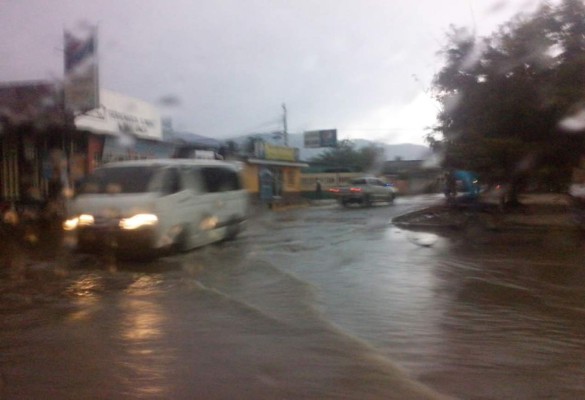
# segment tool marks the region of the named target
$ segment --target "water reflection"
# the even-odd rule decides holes
[[[145,275],[137,276],[137,278],[126,288],[125,292],[132,295],[137,296],[143,296],[156,294],[162,291],[161,287],[164,281],[162,275],[156,274]]]
[[[103,278],[96,274],[90,274],[88,275],[84,275],[73,281],[71,285],[66,290],[66,294],[74,298],[74,303],[77,307],[77,310],[68,314],[68,319],[71,321],[75,321],[88,320],[99,309],[100,303],[100,298],[99,293],[104,291],[104,285]]]
[[[169,398],[169,387],[171,367],[175,359],[174,349],[168,346],[166,342],[165,327],[168,322],[164,308],[159,304],[156,296],[148,297],[125,296],[120,300],[119,307],[121,311],[120,328],[120,336],[123,352],[121,359],[122,366],[127,370],[126,374],[129,379],[129,389],[134,392],[134,396],[139,398],[145,395],[163,398]],[[144,280],[136,286],[143,287]],[[145,294],[142,287],[138,292]]]
[[[103,279],[100,275],[94,274],[87,274],[81,276],[77,279],[73,281],[69,287],[67,288],[66,293],[72,296],[82,298],[89,298],[96,297],[98,291],[103,291],[104,287]]]
[[[124,312],[124,317],[121,323],[121,334],[123,338],[129,342],[160,338],[162,335],[162,330],[161,326],[164,320],[161,307],[151,301],[140,299],[126,299],[121,305]]]

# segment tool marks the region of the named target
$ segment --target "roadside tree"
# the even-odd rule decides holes
[[[464,29],[452,27],[447,36],[447,43],[441,53],[445,60],[445,65],[435,77],[433,85],[434,92],[442,107],[434,133],[428,138],[432,146],[443,151],[445,167],[475,170],[487,182],[509,183],[511,190],[510,202],[517,202],[516,192],[529,183],[552,189],[562,189],[569,181],[571,167],[575,165],[584,149],[585,112],[585,6],[580,0],[565,0],[556,6],[544,5],[532,15],[516,17],[501,27],[497,32],[486,38],[477,38]],[[567,124],[570,119],[578,123]]]
[[[368,146],[358,149],[352,141],[348,140],[340,140],[336,148],[331,148],[310,160],[311,162],[338,168],[345,167],[361,172],[376,172],[380,168],[383,161],[383,148],[375,145]]]

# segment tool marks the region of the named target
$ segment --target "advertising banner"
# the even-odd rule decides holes
[[[306,131],[308,132],[304,132],[304,147],[307,148],[317,148],[321,147],[320,132],[318,131]]]

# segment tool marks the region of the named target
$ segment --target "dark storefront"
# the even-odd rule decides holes
[[[54,85],[44,82],[39,83],[7,84],[0,86],[0,199],[4,205],[13,205],[31,200],[44,201],[51,197],[58,186],[66,185],[71,175],[85,173],[87,164],[85,156],[87,152],[87,140],[85,135],[76,132],[71,122],[67,120],[60,104],[60,97]]]

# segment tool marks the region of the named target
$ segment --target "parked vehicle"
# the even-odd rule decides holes
[[[149,253],[171,248],[186,250],[221,240],[235,238],[248,216],[248,195],[242,186],[237,167],[229,163],[212,160],[150,160],[113,163],[98,169],[86,179],[72,204],[72,214],[64,223],[64,229],[72,233],[77,240],[77,247],[82,251],[96,251],[104,246],[139,254]]]
[[[331,188],[327,191],[336,197],[341,205],[346,206],[350,204],[360,204],[364,206],[369,206],[376,202],[385,202],[392,203],[397,195],[397,190],[391,184],[387,183],[380,179],[375,177],[364,177],[351,180],[350,185]]]

